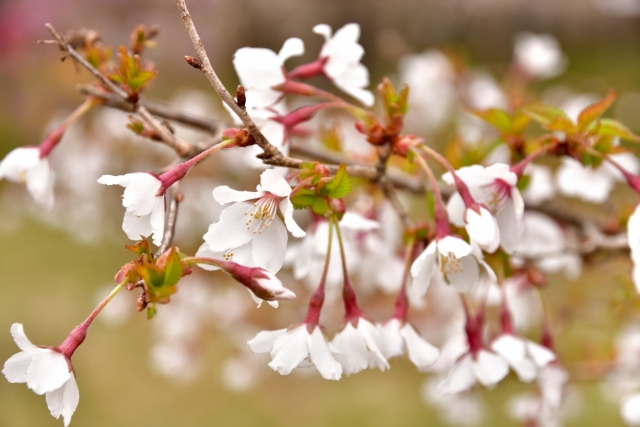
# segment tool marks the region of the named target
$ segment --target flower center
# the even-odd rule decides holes
[[[248,218],[245,224],[248,230],[253,231],[253,234],[259,234],[268,227],[276,217],[278,203],[278,197],[271,195],[266,195],[255,202],[251,208],[244,213]]]
[[[488,192],[489,197],[486,203],[491,212],[495,214],[502,206],[509,195],[511,190],[511,186],[507,183],[500,179],[496,179],[493,184],[489,187]]]
[[[461,261],[451,252],[446,254],[440,253],[440,268],[441,272],[445,277],[449,274],[456,273],[462,273],[464,270]]]

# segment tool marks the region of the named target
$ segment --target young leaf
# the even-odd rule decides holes
[[[325,198],[317,197],[312,206],[312,208],[313,212],[320,216],[324,217],[330,209],[329,206],[327,199]]]
[[[296,192],[291,195],[290,199],[293,205],[296,210],[308,208],[314,204],[317,198],[315,192],[307,188],[299,188]]]
[[[351,189],[351,185],[349,179],[346,168],[346,163],[341,163],[340,167],[336,173],[335,177],[324,186],[321,191],[321,195],[327,195],[331,197],[336,199],[344,197],[349,193]]]
[[[640,137],[632,132],[623,124],[617,120],[613,119],[604,118],[599,120],[599,125],[596,130],[596,134],[604,136],[616,136],[621,138],[625,140],[636,142],[640,142]]]
[[[617,96],[616,91],[611,88],[606,97],[593,103],[582,110],[578,118],[578,130],[582,132],[586,131],[612,104],[615,100]]]
[[[557,107],[545,104],[539,103],[535,103],[526,106],[522,108],[522,112],[534,120],[544,125],[550,124],[555,121],[559,118],[570,120],[564,111]]]
[[[476,116],[487,122],[496,128],[503,133],[507,133],[511,130],[512,124],[512,119],[507,112],[501,109],[497,108],[492,108],[484,110],[472,110],[471,112]]]
[[[163,286],[173,286],[178,283],[178,282],[183,275],[184,266],[181,260],[178,252],[175,248],[171,248],[165,262],[164,267],[163,276],[164,274],[164,281]]]

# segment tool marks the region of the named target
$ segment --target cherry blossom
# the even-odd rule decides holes
[[[293,218],[293,206],[290,200],[291,188],[285,179],[276,170],[265,170],[261,176],[261,180],[256,192],[237,191],[225,186],[220,186],[214,189],[213,198],[222,205],[233,203],[222,211],[219,221],[210,225],[208,232],[204,235],[205,245],[201,246],[197,256],[204,256],[231,261],[247,266],[257,266],[275,274],[283,265],[286,250],[288,229],[296,238],[304,237],[305,233],[297,224]]]
[[[393,318],[380,326],[381,335],[383,344],[381,350],[384,356],[388,359],[402,355],[406,352],[410,360],[420,371],[424,371],[434,363],[439,357],[439,350],[434,346],[421,337],[412,325],[397,318]]]
[[[330,380],[339,380],[342,374],[342,368],[332,355],[327,342],[319,325],[303,323],[292,328],[273,331],[262,331],[253,339],[248,342],[250,349],[255,353],[270,353],[272,360],[268,366],[282,375],[288,375],[295,367],[304,367],[315,366],[323,378]]]
[[[330,348],[336,360],[342,365],[343,371],[348,376],[368,368],[378,367],[381,371],[389,369],[389,365],[381,350],[384,346],[381,332],[378,326],[361,316],[359,316],[347,321],[345,326],[335,336],[330,344]]]
[[[63,417],[65,427],[69,425],[71,418],[77,407],[79,399],[79,393],[70,359],[57,348],[43,348],[32,344],[26,336],[22,324],[14,323],[11,327],[11,333],[17,345],[22,351],[9,358],[5,363],[2,372],[10,383],[26,383],[29,388],[39,395],[45,394],[47,404],[52,416],[56,418]]]
[[[484,320],[484,315],[482,311],[473,316],[466,311],[466,322],[465,326],[466,340],[464,344],[464,350],[450,369],[446,378],[440,383],[439,388],[443,394],[455,394],[470,389],[477,381],[486,386],[493,386],[503,379],[509,373],[509,368],[505,360],[488,349],[483,345],[482,331]]]
[[[449,200],[447,208],[451,222],[458,226],[465,226],[472,240],[476,241],[481,247],[489,252],[495,251],[497,244],[501,244],[504,250],[511,254],[516,248],[523,231],[524,202],[517,187],[517,175],[510,171],[509,165],[497,163],[487,167],[476,165],[464,167],[456,171],[456,175],[466,184],[474,200],[489,208],[490,212],[481,208],[480,215],[474,210],[469,208],[463,197],[460,193],[455,193]],[[442,176],[443,181],[451,186],[455,183],[453,175],[449,172]],[[491,232],[492,223],[491,214],[495,215],[495,220],[499,231],[495,233]]]
[[[437,238],[429,244],[425,250],[417,257],[411,268],[412,284],[410,290],[415,297],[421,297],[426,293],[430,283],[435,274],[442,274],[446,282],[459,292],[472,292],[479,282],[481,271],[479,267],[483,267],[488,275],[495,280],[495,275],[489,266],[475,254],[471,245],[460,238],[451,235],[441,238]]]
[[[504,358],[517,374],[520,380],[526,382],[530,382],[534,380],[538,374],[538,370],[543,368],[556,358],[554,353],[545,347],[530,340],[522,338],[512,333],[502,333],[491,345],[492,350]]]
[[[164,194],[165,188],[159,177],[148,173],[131,173],[119,176],[105,175],[98,179],[98,183],[106,185],[119,185],[125,188],[122,203],[126,209],[122,226],[129,239],[139,240],[141,236],[147,237],[153,233],[153,243],[158,246],[161,244],[164,230],[165,202]]]
[[[629,246],[631,250],[631,258],[633,262],[633,280],[637,291],[640,292],[640,204],[635,209],[633,213],[629,218],[627,228],[627,234]]]
[[[550,199],[552,199],[555,194],[555,190],[552,177],[551,169],[547,166],[529,163],[524,170],[525,175],[529,176],[529,182],[522,194],[523,199],[527,205],[538,205]]]
[[[620,413],[624,421],[629,425],[633,426],[640,425],[640,393],[636,393],[625,396],[621,405]]]
[[[552,78],[560,74],[566,69],[567,63],[567,59],[561,49],[557,40],[552,35],[542,34],[521,33],[516,36],[514,46],[514,57],[517,64],[522,70],[530,76],[536,78],[545,79]]]
[[[27,189],[37,203],[42,206],[48,209],[52,209],[54,204],[53,186],[54,180],[54,174],[47,156],[41,156],[41,150],[37,147],[23,147],[15,149],[8,153],[0,163],[0,179],[4,178],[10,181],[26,184]]]
[[[313,29],[314,33],[321,35],[325,38],[325,42],[320,53],[320,58],[324,63],[323,70],[326,76],[341,90],[357,99],[365,105],[371,107],[375,101],[372,93],[364,88],[369,85],[369,71],[360,61],[364,53],[364,49],[358,42],[360,34],[360,26],[355,23],[350,23],[337,30],[333,36],[331,27],[325,24],[316,25]]]

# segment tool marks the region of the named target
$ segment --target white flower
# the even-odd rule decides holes
[[[291,329],[282,329],[274,331],[262,331],[253,339],[248,342],[250,349],[255,353],[270,353],[272,360],[268,366],[282,375],[288,375],[294,368],[314,366],[318,369],[323,378],[330,380],[339,380],[342,374],[342,366],[334,359],[319,325],[309,325],[304,323]]]
[[[544,401],[553,409],[558,409],[562,402],[563,392],[564,386],[568,379],[568,373],[563,367],[556,362],[554,362],[546,365],[540,372],[537,379]]]
[[[286,77],[283,71],[284,62],[294,56],[301,56],[304,52],[304,43],[298,38],[291,38],[286,40],[278,54],[267,48],[253,48],[247,47],[237,50],[234,56],[233,63],[241,83],[247,92],[247,109],[254,119],[252,112],[255,108],[257,114],[265,114],[264,108],[273,105],[282,96],[282,92],[273,89],[286,81]]]
[[[131,173],[118,176],[104,175],[98,179],[98,183],[106,185],[119,185],[125,188],[122,203],[126,209],[122,226],[128,238],[139,241],[141,236],[147,237],[153,233],[153,244],[160,246],[163,236],[164,228],[165,202],[163,184],[156,176],[148,173]]]
[[[512,259],[513,264],[524,258],[533,259],[536,267],[547,273],[556,273],[563,272],[565,276],[571,279],[577,278],[580,274],[582,261],[579,255],[566,249],[566,239],[562,229],[551,217],[535,212],[526,212],[523,218],[524,230],[520,243]]]
[[[328,246],[328,238],[329,222],[321,219],[312,224],[304,239],[288,250],[287,259],[291,261],[295,279],[300,280],[304,279],[310,287],[315,288],[323,270]],[[359,270],[365,260],[359,246],[362,239],[362,235],[369,236],[371,232],[379,228],[380,223],[366,218],[358,214],[347,211],[340,222],[345,252],[350,254],[347,260],[348,271]],[[327,275],[326,286],[332,288],[342,282],[343,278],[342,268],[330,268]],[[330,261],[330,265],[340,265],[341,259],[337,236],[334,232],[332,244],[332,251]],[[377,250],[384,251],[381,247]]]
[[[640,393],[634,393],[624,397],[621,402],[620,412],[623,419],[627,424],[633,426],[640,425]]]
[[[488,252],[494,252],[500,243],[506,252],[511,253],[516,249],[523,231],[524,202],[520,193],[516,186],[517,182],[517,177],[506,164],[497,163],[487,167],[476,165],[460,168],[455,174],[466,184],[474,200],[489,208],[491,212],[483,208],[479,214],[472,209],[466,206],[459,192],[452,195],[448,203],[447,208],[451,222],[458,226],[465,226],[471,239]],[[442,176],[443,181],[451,186],[455,183],[452,174],[448,172]],[[491,214],[496,215],[494,220]]]
[[[54,179],[54,175],[47,156],[41,157],[40,150],[38,147],[22,147],[15,149],[8,153],[0,163],[0,179],[4,178],[10,181],[26,184],[28,190],[36,202],[40,205],[48,209],[52,209],[54,204],[53,187]]]
[[[70,361],[62,354],[54,350],[33,345],[25,335],[22,324],[14,323],[11,327],[11,333],[17,345],[22,351],[9,358],[5,363],[2,372],[10,383],[26,383],[29,388],[39,395],[46,394],[46,401],[52,416],[58,418],[62,415],[65,427],[69,425],[71,418],[77,407],[79,399],[79,392]]]
[[[631,257],[634,267],[632,277],[637,290],[640,292],[640,204],[635,209],[633,213],[629,218],[627,228],[628,243],[631,250]]]
[[[569,157],[562,157],[562,163],[556,173],[556,184],[560,193],[566,196],[575,197],[593,203],[604,203],[607,199],[617,180],[615,173],[603,163],[603,164],[595,168],[587,167],[583,166],[581,162]]]
[[[410,86],[409,98],[411,107],[406,117],[408,123],[413,127],[429,130],[436,129],[449,119],[456,102],[455,69],[446,55],[437,50],[429,50],[417,55],[408,55],[401,58],[399,63],[400,81]]]
[[[387,359],[403,355],[406,351],[410,360],[421,372],[433,364],[439,357],[439,350],[420,336],[411,324],[403,322],[396,318],[393,318],[380,327],[382,343],[381,351]]]
[[[382,345],[382,340],[380,331],[378,327],[369,321],[359,316],[357,319],[348,321],[345,327],[339,332],[335,336],[330,344],[330,348],[336,360],[342,365],[343,371],[346,375],[357,373],[369,367],[377,367],[382,371],[389,368],[389,364],[381,351]]]
[[[539,369],[541,369],[556,358],[554,353],[548,349],[534,342],[514,335],[509,333],[503,333],[492,343],[491,347],[496,353],[504,358],[517,374],[520,380],[526,382],[531,382],[536,378]]]
[[[469,80],[466,95],[468,105],[472,108],[479,110],[483,110],[491,108],[497,108],[506,109],[508,104],[507,98],[491,74],[481,73],[474,73]]]
[[[445,380],[439,385],[439,389],[446,394],[455,394],[470,389],[476,382],[480,382],[483,386],[493,386],[502,380],[509,373],[509,368],[506,362],[499,356],[485,349],[481,349],[476,352],[469,352],[456,361]]]
[[[555,77],[563,72],[567,65],[567,60],[562,51],[557,40],[553,36],[544,34],[539,35],[528,33],[521,33],[516,36],[514,46],[514,56],[517,63],[525,72],[533,77],[543,78],[543,79]]]
[[[555,194],[555,190],[553,184],[551,169],[547,166],[530,163],[526,167],[524,171],[525,175],[529,176],[529,182],[522,194],[524,201],[528,204],[537,205],[552,198]]]
[[[480,275],[480,265],[484,267],[488,275],[495,280],[495,275],[488,265],[474,254],[471,245],[458,237],[447,236],[441,239],[432,241],[427,247],[416,259],[411,268],[412,283],[411,292],[415,297],[421,297],[426,293],[432,279],[436,273],[442,274],[446,282],[453,286],[457,292],[471,292],[479,281]]]
[[[353,23],[344,26],[333,34],[331,27],[325,24],[316,25],[313,29],[314,33],[321,35],[325,38],[325,42],[320,53],[320,58],[327,58],[324,67],[324,72],[338,88],[357,99],[370,108],[374,102],[374,97],[372,93],[364,88],[369,85],[369,71],[360,61],[365,51],[358,42],[360,34],[360,25]]]
[[[203,245],[197,255],[226,260],[250,267],[257,266],[275,274],[283,265],[287,242],[287,229],[296,237],[304,237],[305,233],[297,224],[293,218],[293,206],[290,200],[291,188],[287,181],[275,170],[271,169],[263,172],[256,192],[237,191],[223,185],[212,190],[214,199],[221,204],[234,203],[222,211],[219,221],[211,225],[204,237],[207,246]],[[280,212],[285,222],[279,217]]]

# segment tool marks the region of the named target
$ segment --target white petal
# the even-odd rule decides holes
[[[304,44],[302,40],[298,38],[290,38],[286,40],[278,54],[281,64],[283,64],[288,59],[295,56],[300,56],[304,54]]]
[[[314,26],[312,31],[317,34],[322,35],[325,39],[325,41],[327,41],[331,38],[332,34],[332,30],[330,26],[326,24],[316,24],[318,25]]]
[[[260,180],[260,185],[257,187],[258,191],[268,192],[278,197],[286,197],[290,195],[292,190],[288,182],[282,176],[277,170],[273,169],[269,169],[264,171],[261,175]]]
[[[28,370],[35,355],[35,352],[22,351],[10,357],[5,363],[2,372],[5,376],[8,382],[13,383],[23,383],[27,382],[27,376]]]
[[[465,227],[464,216],[466,209],[465,203],[459,193],[455,192],[449,199],[447,203],[447,211],[449,218],[450,222],[459,227]]]
[[[470,244],[461,239],[457,237],[451,236],[447,236],[437,241],[437,247],[439,252],[444,255],[451,253],[457,258],[459,259],[468,255],[472,253],[472,248]]]
[[[26,181],[26,174],[28,170],[34,167],[41,161],[40,156],[40,150],[36,147],[20,147],[22,148],[17,148],[8,153],[0,163],[0,178],[4,178],[14,182],[25,183]]]
[[[275,274],[280,270],[284,262],[286,251],[286,246],[288,238],[285,226],[279,218],[275,218],[268,227],[254,237],[252,241],[252,257],[255,265]]]
[[[510,197],[507,198],[503,206],[496,214],[496,219],[499,227],[500,243],[505,252],[512,254],[517,248],[520,243],[524,229],[523,217],[524,213],[524,203],[521,195],[517,188],[513,188]]]
[[[382,341],[381,349],[382,353],[387,359],[400,356],[404,353],[404,341],[400,331],[402,324],[399,319],[393,318],[380,327],[381,343]]]
[[[310,358],[322,376],[324,378],[328,380],[340,380],[342,373],[342,367],[339,362],[337,362],[330,352],[329,345],[326,341],[320,329],[320,327],[316,326],[311,334],[308,338],[308,345]]]
[[[475,359],[473,362],[473,369],[476,377],[481,384],[488,386],[496,384],[504,378],[508,374],[509,370],[507,363],[499,356],[485,350],[480,350],[477,354]]]
[[[247,267],[256,267],[252,255],[252,244],[248,243],[237,248],[235,248],[231,251],[215,252],[210,250],[209,244],[205,242],[199,248],[195,256],[198,257],[205,257],[220,260],[231,261]],[[218,267],[208,264],[198,264],[198,266],[206,270],[212,271],[219,270]]]
[[[156,246],[160,246],[162,242],[164,236],[165,212],[165,200],[164,196],[160,197],[156,197],[155,203],[151,214],[149,220],[150,225],[153,235],[153,242]]]
[[[527,350],[530,356],[538,367],[540,368],[544,367],[551,362],[556,359],[556,355],[550,350],[548,348],[529,340],[526,341],[527,346]]]
[[[432,365],[439,358],[439,350],[420,336],[410,324],[406,324],[401,330],[400,332],[404,339],[407,346],[407,350],[410,361],[421,370],[423,370]]]
[[[362,318],[358,319],[358,330],[364,339],[369,351],[370,361],[369,367],[377,367],[382,371],[390,368],[388,362],[380,350],[381,345],[380,332],[377,326]]]
[[[58,389],[69,379],[70,375],[69,367],[66,359],[62,354],[52,350],[46,349],[39,349],[39,351],[35,354],[27,375],[27,386],[37,394],[41,394]]]
[[[351,211],[347,211],[344,215],[340,221],[340,225],[342,229],[346,230],[363,231],[368,231],[375,230],[380,228],[380,222],[369,219]]]
[[[125,210],[122,227],[128,238],[132,240],[140,240],[141,236],[148,237],[153,232],[150,220],[151,218],[151,214],[141,216],[137,216],[131,212]]]
[[[442,261],[442,270],[445,278],[448,283],[453,286],[456,291],[464,293],[470,292],[474,290],[479,280],[479,270],[478,261],[474,255],[468,255],[459,259],[457,265],[448,265],[453,261]]]
[[[293,205],[289,198],[287,197],[280,202],[279,207],[283,215],[286,227],[290,231],[294,237],[301,238],[305,236],[306,234],[298,225],[293,218],[293,212],[294,210]]]
[[[444,394],[455,394],[467,390],[473,386],[476,381],[476,377],[474,373],[474,368],[471,354],[466,354],[456,362],[450,370],[446,379],[439,385],[439,389],[441,389]]]
[[[131,184],[131,183],[135,178],[137,174],[135,173],[131,173],[123,175],[116,176],[110,175],[104,175],[99,178],[97,182],[104,185],[119,185],[125,187]]]
[[[305,325],[303,325],[288,331],[277,339],[271,352],[273,360],[267,365],[282,375],[287,375],[303,361],[308,356],[309,352],[307,337],[308,333]]]
[[[69,379],[61,388],[46,393],[46,401],[51,414],[51,415],[57,419],[62,415],[64,422],[64,426],[68,427],[73,414],[78,406],[79,398],[79,392],[74,374],[71,374]]]
[[[239,247],[251,241],[254,237],[253,232],[249,230],[246,225],[247,217],[245,213],[251,209],[252,204],[244,202],[238,202],[226,208],[221,212],[219,222],[210,225],[208,232],[205,234],[204,239],[209,244],[212,251],[218,252]]]
[[[491,348],[499,355],[503,357],[516,372],[521,381],[529,382],[536,378],[536,369],[533,363],[529,360],[527,358],[525,341],[511,334],[503,334],[491,344]]]
[[[242,85],[248,90],[257,89],[268,89],[284,82],[285,78],[282,71],[282,62],[276,53],[268,49],[260,48],[247,48],[236,50],[233,61],[234,67]],[[278,96],[280,96],[278,92],[273,91],[274,98],[270,104],[276,101]]]
[[[217,186],[213,191],[213,197],[219,204],[223,205],[229,203],[246,201],[260,198],[265,194],[262,192],[258,192],[240,191],[234,190],[227,186]]]
[[[479,216],[473,209],[466,209],[466,229],[469,234],[470,238],[474,240],[484,250],[490,253],[495,252],[500,243],[500,234],[496,219],[491,214],[489,211],[481,207]]]
[[[636,393],[625,396],[622,400],[620,411],[622,417],[625,422],[630,425],[640,425],[640,393]]]
[[[270,353],[273,348],[275,341],[281,336],[287,332],[287,329],[279,329],[281,330],[269,331],[261,331],[251,340],[247,342],[251,351],[255,353]]]
[[[412,282],[411,289],[412,294],[417,297],[422,297],[426,293],[438,265],[436,250],[437,246],[435,241],[432,241],[427,247],[416,259],[413,263],[411,269]]]
[[[127,210],[139,216],[150,214],[153,210],[156,203],[156,198],[162,184],[157,178],[150,174],[146,173],[136,173],[130,184],[125,189],[122,201]]]
[[[48,158],[43,158],[33,167],[28,170],[26,174],[26,184],[29,192],[37,203],[49,210],[53,208],[54,202],[53,189],[54,175],[51,167]]]
[[[331,350],[334,354],[335,358],[339,361],[343,368],[344,374],[349,375],[359,372],[367,368],[369,364],[369,357],[366,344],[360,332],[354,328],[350,321],[342,331],[338,332],[333,339],[330,345]]]
[[[18,323],[11,324],[10,332],[15,342],[20,349],[26,352],[34,352],[38,350],[38,347],[32,344],[24,332],[23,325]]]

